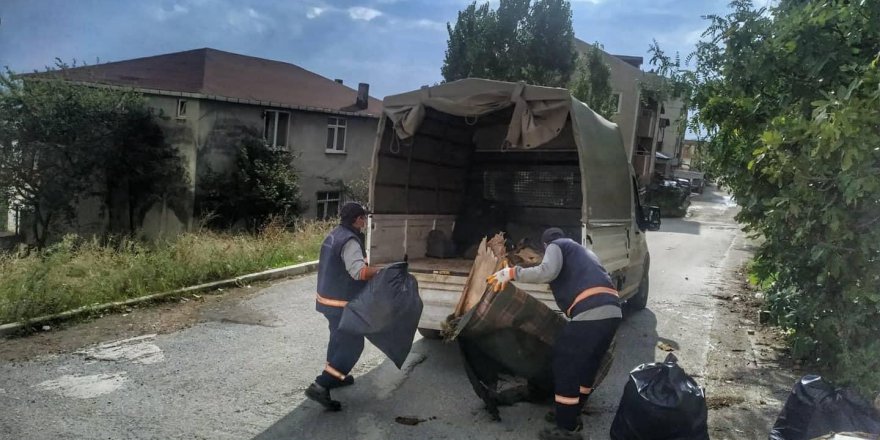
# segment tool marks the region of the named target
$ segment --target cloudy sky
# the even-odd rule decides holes
[[[55,58],[84,60],[89,63],[114,61],[205,47],[294,63],[327,77],[344,79],[346,84],[371,83],[371,95],[378,97],[409,90],[438,81],[447,40],[446,23],[455,20],[457,11],[469,4],[467,0],[39,0],[0,0],[0,64],[18,72],[29,71],[52,64]],[[648,60],[647,49],[653,37],[668,51],[690,52],[706,25],[701,15],[725,12],[728,0],[572,0],[574,29],[578,37],[589,42],[599,41],[611,53],[644,56]]]

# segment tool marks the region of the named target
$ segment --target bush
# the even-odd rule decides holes
[[[9,206],[6,197],[5,193],[0,188],[0,232],[6,231],[7,229],[8,216]]]
[[[290,231],[276,222],[271,222],[256,235],[221,233],[206,231],[184,234],[175,239],[149,243],[123,238],[116,242],[102,243],[96,239],[86,240],[70,234],[43,252],[20,258],[10,255],[0,255],[0,323],[19,321],[89,305],[127,299],[317,259],[321,244],[330,227],[328,223],[303,223]]]
[[[18,76],[10,72],[0,74],[0,187],[14,193],[30,224],[19,226],[28,231],[39,248],[59,238],[64,228],[76,220],[79,203],[87,198],[102,201],[101,211],[110,219],[107,232],[134,233],[151,207],[161,199],[186,217],[191,214],[187,196],[187,177],[179,151],[167,142],[143,96],[135,91],[85,86],[62,80],[69,66],[59,63],[57,69],[29,76]]]
[[[199,184],[199,196],[198,205],[201,216],[208,219],[209,226],[225,228],[240,226],[252,231],[257,229],[271,218],[281,218],[289,222],[295,220],[302,210],[297,176],[293,168],[293,154],[287,150],[272,148],[266,142],[254,129],[244,126],[235,127],[229,140],[233,145],[236,152],[235,168],[228,172],[207,171]]]
[[[880,390],[880,259],[880,131],[876,128],[880,115],[880,56],[880,2],[812,1],[783,0],[769,10],[754,8],[748,0],[734,0],[729,15],[708,17],[711,22],[695,55],[697,71],[678,75],[692,85],[690,101],[695,108],[695,125],[710,137],[705,151],[711,170],[731,191],[743,208],[737,218],[747,230],[763,238],[753,266],[752,278],[766,286],[768,307],[779,324],[789,331],[794,356],[809,360],[833,380],[872,393]]]

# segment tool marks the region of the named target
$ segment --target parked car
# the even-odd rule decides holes
[[[693,192],[691,183],[688,179],[682,178],[677,178],[675,179],[677,186],[678,186],[684,190],[685,190],[687,195],[689,195]]]
[[[678,179],[688,179],[691,187],[691,191],[697,193],[703,193],[705,187],[706,181],[705,173],[699,171],[689,170],[677,169],[673,171],[674,177]]]
[[[690,204],[690,192],[689,188],[684,187],[680,181],[667,179],[655,183],[649,186],[647,200],[647,204],[658,206],[664,217],[682,217],[686,215]]]

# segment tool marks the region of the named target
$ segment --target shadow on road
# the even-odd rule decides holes
[[[422,339],[415,343],[411,355],[400,372],[391,362],[386,360],[363,376],[358,376],[354,386],[334,391],[333,397],[343,402],[344,410],[337,413],[327,412],[307,399],[253,439],[253,440],[366,438],[371,439],[401,438],[511,438],[532,438],[537,431],[544,427],[543,415],[551,406],[522,403],[501,409],[502,422],[491,421],[480,400],[474,393],[465,374],[458,345]],[[587,406],[588,414],[584,419],[592,436],[608,432],[629,373],[637,365],[655,360],[655,350],[658,340],[656,315],[649,309],[636,312],[628,312],[619,330],[614,362],[610,371]],[[395,418],[403,416],[425,420],[415,427],[395,423]],[[663,340],[676,346],[676,341]]]
[[[692,201],[695,201],[707,203],[726,204],[731,201],[730,195],[726,192],[714,186],[708,186],[704,189],[704,193],[692,196]]]
[[[328,412],[312,401],[306,400],[263,432],[256,436],[253,440],[308,439],[312,440],[350,438],[408,438],[407,429],[411,431],[414,427],[397,424],[394,419],[399,416],[414,417],[435,423],[430,417],[440,414],[441,408],[437,408],[437,402],[445,402],[440,396],[448,391],[447,376],[455,376],[468,393],[457,392],[451,397],[472,403],[478,400],[471,391],[463,370],[457,345],[423,339],[416,342],[402,369],[398,370],[390,360],[386,360],[363,376],[357,376],[355,386],[332,391],[333,398],[343,402],[343,412]],[[418,380],[413,376],[425,376],[423,369],[440,370],[445,373],[430,375],[438,378],[437,382]],[[414,392],[413,388],[421,391]]]
[[[657,319],[655,313],[649,309],[633,311],[624,308],[624,320],[618,331],[614,362],[608,375],[588,402],[587,407],[587,415],[584,419],[585,424],[590,427],[589,431],[592,435],[607,434],[616,411],[625,385],[628,380],[630,371],[641,364],[655,361],[656,348],[659,338],[657,331]],[[667,341],[676,345],[675,341]]]
[[[687,234],[696,235],[700,235],[701,224],[698,222],[674,218],[663,219],[660,231],[663,232]]]

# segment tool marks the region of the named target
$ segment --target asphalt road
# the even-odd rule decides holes
[[[303,391],[323,367],[327,332],[325,319],[314,311],[314,275],[275,284],[245,301],[229,301],[212,319],[181,331],[83,348],[81,352],[56,355],[20,362],[0,362],[0,439],[156,438],[257,439],[532,439],[546,425],[542,418],[550,406],[521,404],[501,409],[502,422],[491,422],[469,384],[456,346],[418,338],[408,361],[400,371],[369,345],[355,371],[356,385],[333,393],[346,406],[342,413],[328,413],[303,398]],[[674,348],[683,368],[699,377],[707,371],[709,340],[717,305],[709,294],[725,282],[720,277],[728,266],[739,263],[728,258],[734,242],[741,234],[732,218],[735,209],[728,197],[709,188],[706,194],[695,198],[687,219],[664,219],[662,229],[647,236],[652,257],[649,308],[627,316],[619,331],[615,365],[589,405],[590,413],[584,420],[591,439],[606,438],[629,370],[641,363],[664,359],[667,353],[657,347],[660,341]],[[414,427],[394,422],[398,415],[427,419]]]

